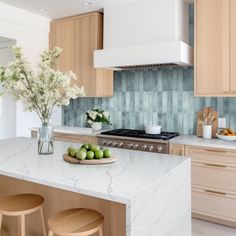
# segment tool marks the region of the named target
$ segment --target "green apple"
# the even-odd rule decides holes
[[[78,149],[74,148],[73,147],[70,151],[70,156],[72,157],[76,157],[76,153],[78,152]]]
[[[76,158],[80,160],[85,160],[87,155],[87,152],[83,151],[84,150],[79,150],[76,154]]]
[[[91,160],[94,159],[94,155],[95,155],[93,151],[88,151],[87,153],[87,157],[86,155],[87,159]]]
[[[83,148],[87,150],[89,150],[90,146],[89,144],[85,144],[81,146],[81,150]]]
[[[95,158],[98,159],[102,159],[103,157],[103,151],[99,150],[96,150],[95,153]]]
[[[83,148],[80,148],[81,151],[87,152],[87,149]]]
[[[73,148],[73,147],[70,146],[67,150],[67,154],[70,155],[70,153]]]
[[[92,145],[90,148],[90,150],[94,152],[99,151],[100,151],[100,148],[96,145]]]
[[[112,156],[112,152],[108,149],[105,149],[103,153],[104,153],[104,158],[110,158]]]

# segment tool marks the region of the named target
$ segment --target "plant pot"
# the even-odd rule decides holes
[[[41,128],[39,130],[38,148],[38,154],[41,155],[46,155],[53,154],[54,150],[53,141],[53,137],[54,133],[53,130],[53,126],[48,124],[49,123],[43,123]]]
[[[92,125],[92,129],[95,131],[100,131],[102,128],[102,123],[100,122],[93,122]]]

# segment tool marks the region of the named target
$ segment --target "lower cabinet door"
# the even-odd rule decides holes
[[[204,188],[218,189],[222,190],[227,193],[236,193],[236,168],[234,167],[230,167],[226,165],[218,165],[199,163],[192,162],[192,185],[197,186]]]
[[[228,221],[235,222],[236,222],[236,196],[232,195],[226,194],[223,192],[212,191],[203,189],[193,188],[192,191],[192,212],[198,214],[216,218]]]

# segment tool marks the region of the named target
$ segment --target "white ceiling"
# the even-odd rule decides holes
[[[32,12],[49,18],[54,19],[60,18],[68,16],[76,15],[80,14],[97,10],[101,10],[105,6],[110,4],[114,4],[124,2],[131,1],[133,0],[0,0],[0,1],[13,6]],[[85,2],[89,2],[93,3],[91,5],[86,7],[83,3]],[[44,12],[40,11],[40,9],[46,9],[46,11]]]

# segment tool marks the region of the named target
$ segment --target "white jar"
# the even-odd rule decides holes
[[[95,131],[100,131],[102,128],[102,123],[100,122],[93,122],[92,125],[92,129]]]
[[[212,125],[203,125],[203,138],[206,139],[211,139],[212,137]]]

